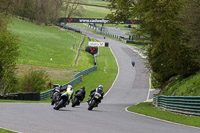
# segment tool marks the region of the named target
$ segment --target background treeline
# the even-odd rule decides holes
[[[88,1],[86,0],[1,0],[0,3],[1,9],[5,11],[3,12],[9,13],[13,15],[19,16],[30,21],[35,22],[38,24],[49,24],[56,23],[59,17],[71,17],[72,15],[81,16],[82,16],[84,8],[83,7],[81,4],[81,3],[85,3]]]
[[[26,18],[27,18],[31,21],[36,21],[38,23],[46,23],[44,24],[52,23],[56,22],[60,14],[60,12],[63,2],[62,0],[16,0],[15,3],[14,15],[20,16]]]
[[[156,87],[165,87],[170,79],[175,76],[179,76],[181,78],[185,78],[189,76],[194,74],[200,70],[200,23],[200,0],[130,0],[106,0],[111,2],[110,7],[112,9],[116,9],[116,11],[106,16],[114,21],[119,20],[124,20],[129,18],[142,20],[143,22],[139,29],[137,33],[140,34],[147,34],[151,37],[152,45],[148,50],[148,66],[152,73],[153,85]]]

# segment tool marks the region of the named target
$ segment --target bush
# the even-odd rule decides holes
[[[30,69],[27,74],[26,73],[22,79],[21,78],[19,85],[20,83],[20,90],[23,92],[38,92],[42,91],[46,89],[46,83],[49,79],[49,75],[44,71],[40,70],[36,70]]]

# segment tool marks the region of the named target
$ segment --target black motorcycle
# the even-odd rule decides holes
[[[54,109],[57,110],[59,110],[61,108],[66,107],[67,104],[68,106],[69,102],[69,95],[65,93],[63,93],[60,97],[58,102],[56,102]]]
[[[59,87],[55,87],[52,93],[51,98],[51,105],[58,104],[60,98],[62,93],[61,92],[61,88]]]
[[[73,99],[72,100],[72,107],[74,107],[80,105],[80,104],[82,100],[82,96],[80,92],[76,93],[78,94],[75,94]]]
[[[101,94],[97,92],[95,92],[93,96],[88,100],[88,106],[89,104],[88,110],[92,110],[93,108],[98,106],[98,105],[101,101]]]

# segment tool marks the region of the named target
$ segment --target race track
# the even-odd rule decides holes
[[[144,60],[139,55],[134,52],[127,46],[117,41],[109,39],[104,40],[102,36],[96,35],[87,31],[88,30],[82,30],[84,34],[97,39],[103,41],[109,42],[109,45],[118,63],[119,71],[117,78],[109,91],[98,108],[96,108],[92,111],[87,111],[87,105],[85,102],[78,107],[73,108],[69,106],[58,111],[52,109],[52,106],[48,103],[0,103],[0,127],[6,128],[24,133],[199,133],[200,129],[191,127],[173,124],[138,115],[126,112],[125,109],[126,107],[146,100],[148,96],[149,86],[149,75],[145,69]],[[136,67],[132,67],[131,62],[133,59],[136,63]]]

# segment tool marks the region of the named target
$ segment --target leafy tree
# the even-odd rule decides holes
[[[12,89],[16,82],[15,75],[14,70],[15,72],[16,67],[16,63],[17,57],[19,53],[18,48],[18,42],[17,38],[10,33],[11,32],[0,30],[0,86],[1,94],[4,94],[8,92]]]
[[[18,15],[22,17],[27,18],[31,21],[35,21],[39,24],[45,23],[44,24],[52,23],[56,22],[58,18],[60,15],[60,11],[63,4],[63,0],[18,0],[16,1],[15,2],[16,5],[15,10],[15,15]]]
[[[14,7],[14,1],[12,0],[0,0],[0,30],[5,30],[7,29],[7,25],[9,22],[9,15],[12,14]]]
[[[200,23],[199,25],[200,19],[200,1],[198,0],[183,0],[183,3],[181,12],[180,12],[178,24],[184,32],[184,37],[188,39],[187,41],[187,45],[189,44],[190,49],[194,50],[193,51],[193,55],[194,61],[200,65],[200,30]]]
[[[14,7],[14,1],[12,0],[1,0],[0,3],[0,92],[1,94],[5,94],[10,91],[14,88],[17,81],[15,77],[15,73],[14,72],[16,68],[16,63],[17,57],[19,53],[18,48],[18,42],[17,38],[8,31],[7,30],[7,25],[9,22],[9,18],[12,13],[13,13]]]
[[[82,5],[80,4],[83,4],[87,2],[87,0],[63,0],[64,17],[70,18],[70,17],[74,15],[81,16],[82,16],[83,13],[83,9],[84,10]]]
[[[178,24],[180,20],[178,17],[180,13],[184,3],[182,0],[144,0],[107,0],[111,2],[110,6],[112,8],[117,10],[106,17],[113,19],[111,20],[115,21],[117,20],[119,21],[127,19],[139,19],[143,21],[140,27],[140,31],[139,32],[148,34],[151,38],[153,44],[151,48],[149,48],[148,53],[148,65],[149,69],[155,73],[154,75],[156,80],[160,88],[167,81],[172,77],[176,75],[181,75],[182,77],[186,77],[194,73],[199,70],[199,64],[195,63],[194,53],[194,49],[192,49],[189,41],[192,37],[185,36],[185,33],[189,34],[189,32],[184,32],[184,28]],[[194,0],[198,6],[197,0]],[[196,35],[199,35],[198,32],[196,32]],[[198,24],[196,20],[196,24]],[[188,26],[188,28],[192,25]]]

